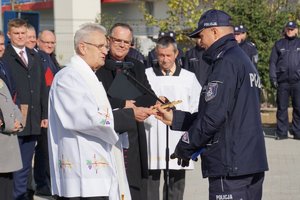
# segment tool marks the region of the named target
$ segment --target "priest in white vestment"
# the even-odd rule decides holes
[[[201,87],[194,74],[180,67],[176,60],[178,52],[176,41],[172,38],[168,36],[163,36],[158,41],[156,45],[156,50],[158,61],[157,65],[147,69],[146,72],[147,77],[152,88],[156,95],[166,97],[169,101],[182,100],[182,103],[176,105],[176,108],[182,110],[187,111],[192,113],[198,111],[198,107],[200,95]],[[149,177],[148,182],[148,193],[152,195],[151,200],[159,200],[159,188],[160,176],[161,170],[166,170],[166,125],[164,124],[153,116],[152,116],[145,120],[145,124],[147,140],[148,152]],[[183,196],[185,184],[185,170],[194,168],[192,163],[187,167],[182,167],[178,165],[176,160],[170,160],[169,163],[170,174],[169,191],[169,199],[172,200],[174,199],[178,200],[183,199]],[[169,128],[169,152],[173,153],[177,144],[183,133],[180,131],[174,131]]]
[[[104,65],[106,55],[108,51],[107,46],[106,32],[104,27],[96,24],[85,24],[75,34],[74,41],[76,54],[71,59],[70,63],[58,73],[55,77],[50,90],[49,103],[49,123],[48,136],[52,194],[57,195],[58,199],[111,200],[131,200],[125,172],[124,163],[117,133],[114,130],[114,122],[111,107],[104,89],[101,82],[99,82],[94,72]]]

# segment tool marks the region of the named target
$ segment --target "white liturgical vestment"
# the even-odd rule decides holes
[[[167,97],[169,101],[182,100],[182,103],[175,105],[176,109],[186,111],[193,113],[198,111],[198,107],[201,89],[201,87],[194,74],[184,69],[181,68],[179,76],[157,76],[154,72],[152,68],[147,68],[146,73],[147,77],[151,86],[151,87],[157,96],[163,96]],[[166,125],[152,116],[151,116],[145,120],[145,125],[147,141],[148,153],[148,163],[149,169],[166,169],[165,152],[166,154]],[[178,131],[174,131],[169,128],[169,151],[171,155],[173,153],[178,142],[184,132]],[[188,167],[183,168],[177,164],[177,159],[169,160],[169,169],[193,169],[194,167],[192,161]]]
[[[122,153],[119,149],[118,142],[119,138],[114,129],[114,122],[111,108],[105,91],[101,82],[99,82],[94,72],[81,57],[76,55],[71,58],[71,62],[64,68],[57,73],[51,87],[49,97],[49,124],[48,133],[49,153],[52,193],[60,196],[69,197],[90,197],[109,196],[109,200],[117,200],[121,199],[121,194],[125,195],[125,200],[131,199],[123,163]]]

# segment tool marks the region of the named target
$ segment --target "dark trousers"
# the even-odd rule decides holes
[[[171,200],[183,200],[184,191],[185,185],[185,170],[169,170],[169,178],[168,199]],[[148,199],[155,200],[159,200],[159,191],[160,183],[161,171],[164,171],[164,178],[165,182],[163,183],[166,183],[166,170],[149,170],[148,187]],[[165,200],[166,198],[166,184],[164,184],[163,191],[163,199]]]
[[[291,129],[292,133],[293,134],[300,137],[300,81],[298,82],[293,84],[285,83],[280,83],[277,90],[277,130],[276,132],[278,136],[287,136],[287,135],[289,128],[288,111],[289,101],[289,97],[291,97],[293,110],[293,114],[292,125]]]
[[[225,199],[236,200],[241,200],[239,199],[248,200],[261,200],[262,196],[262,187],[264,179],[264,173],[258,173],[256,174],[233,177],[209,177],[209,200]]]
[[[14,188],[13,195],[15,200],[25,200],[28,198],[26,197],[27,189],[28,177],[32,168],[32,160],[34,152],[36,141],[36,136],[19,136],[18,138],[19,142],[22,161],[23,165],[23,168],[13,173],[14,184]]]
[[[56,197],[56,200],[109,200],[109,197],[74,197],[70,198],[64,197]]]
[[[11,173],[0,173],[0,199],[3,200],[12,200],[13,198],[13,174]]]
[[[47,130],[48,129],[42,128],[41,131],[41,135],[38,136],[37,140],[37,144],[35,148],[34,165],[34,178],[36,186],[36,190],[37,194],[46,195],[51,195],[50,173],[49,160],[48,147]]]

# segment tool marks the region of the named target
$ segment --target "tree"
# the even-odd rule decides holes
[[[259,53],[259,57],[258,68],[261,78],[263,86],[263,100],[269,103],[274,104],[275,100],[274,94],[277,93],[271,87],[269,79],[269,59],[272,48],[276,40],[282,37],[282,31],[285,25],[288,20],[295,20],[299,9],[298,3],[293,3],[286,0],[276,0],[272,1],[268,0],[216,0],[213,4],[216,8],[221,9],[225,11],[231,15],[233,19],[233,23],[237,25],[242,24],[246,26],[248,30],[248,35],[251,41],[255,43]]]
[[[106,28],[108,32],[109,29],[110,31],[110,29],[114,24],[120,20],[120,17],[122,13],[120,12],[119,12],[115,15],[111,15],[102,13],[97,15],[97,16],[95,20],[95,22],[100,24]]]
[[[145,3],[142,3],[140,7],[144,16],[145,21],[148,26],[154,26],[159,27],[160,30],[165,31],[172,30],[176,33],[177,37],[177,41],[180,43],[188,42],[189,38],[187,37],[187,33],[191,30],[196,28],[199,19],[204,9],[203,5],[209,1],[207,0],[168,0],[167,3],[169,9],[167,11],[167,17],[164,19],[158,19],[153,16],[146,8]]]
[[[263,86],[263,101],[275,104],[274,97],[275,91],[271,87],[269,79],[269,59],[272,48],[276,40],[282,37],[282,31],[284,26],[288,20],[294,20],[299,16],[300,8],[298,1],[292,0],[210,0],[168,0],[167,4],[169,8],[166,19],[157,19],[147,11],[144,4],[141,6],[147,26],[156,26],[163,30],[175,30],[178,36],[177,41],[187,43],[188,40],[187,33],[196,28],[198,23],[199,18],[204,11],[213,8],[223,10],[232,16],[234,25],[242,24],[246,26],[249,33],[248,35],[251,41],[255,43],[259,53],[259,57],[258,68]]]

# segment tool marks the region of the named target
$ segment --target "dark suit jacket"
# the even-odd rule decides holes
[[[41,50],[38,50],[38,55],[40,56],[41,62],[43,66],[43,69],[45,73],[45,81],[47,89],[47,94],[48,94],[53,80],[55,75],[60,69],[60,68],[57,61],[55,57],[55,54],[52,54],[50,55]]]
[[[126,169],[129,185],[134,187],[141,188],[141,179],[148,177],[147,147],[144,124],[139,122],[135,121],[133,113],[129,115],[122,113],[124,109],[120,109],[117,118],[114,112],[115,122],[115,126],[120,126],[120,124],[126,125],[134,123],[135,125],[134,130],[131,126],[123,127],[123,131],[127,130],[129,138],[129,145],[127,163],[127,169]],[[134,68],[129,69],[129,72],[140,82],[146,87],[152,91],[152,90],[145,73],[145,66],[140,62],[130,57],[126,57],[125,61],[134,63]],[[115,77],[116,73],[114,66],[105,65],[97,71],[96,74],[98,78],[102,83],[106,91],[108,91]],[[141,90],[142,95],[134,99],[137,106],[141,106],[148,107],[156,103],[156,99],[147,93],[136,84],[134,85]],[[115,98],[108,95],[112,108],[124,108],[125,104],[125,100],[119,98]]]
[[[8,63],[15,85],[17,94],[16,95],[18,100],[21,105],[24,104],[28,105],[28,110],[26,122],[24,130],[18,134],[18,136],[35,135],[39,135],[41,129],[40,124],[42,119],[47,119],[47,107],[48,102],[43,69],[40,58],[34,50],[26,49],[28,60],[28,67],[26,67],[19,56],[16,52],[11,45],[8,45],[3,56],[3,60]]]

